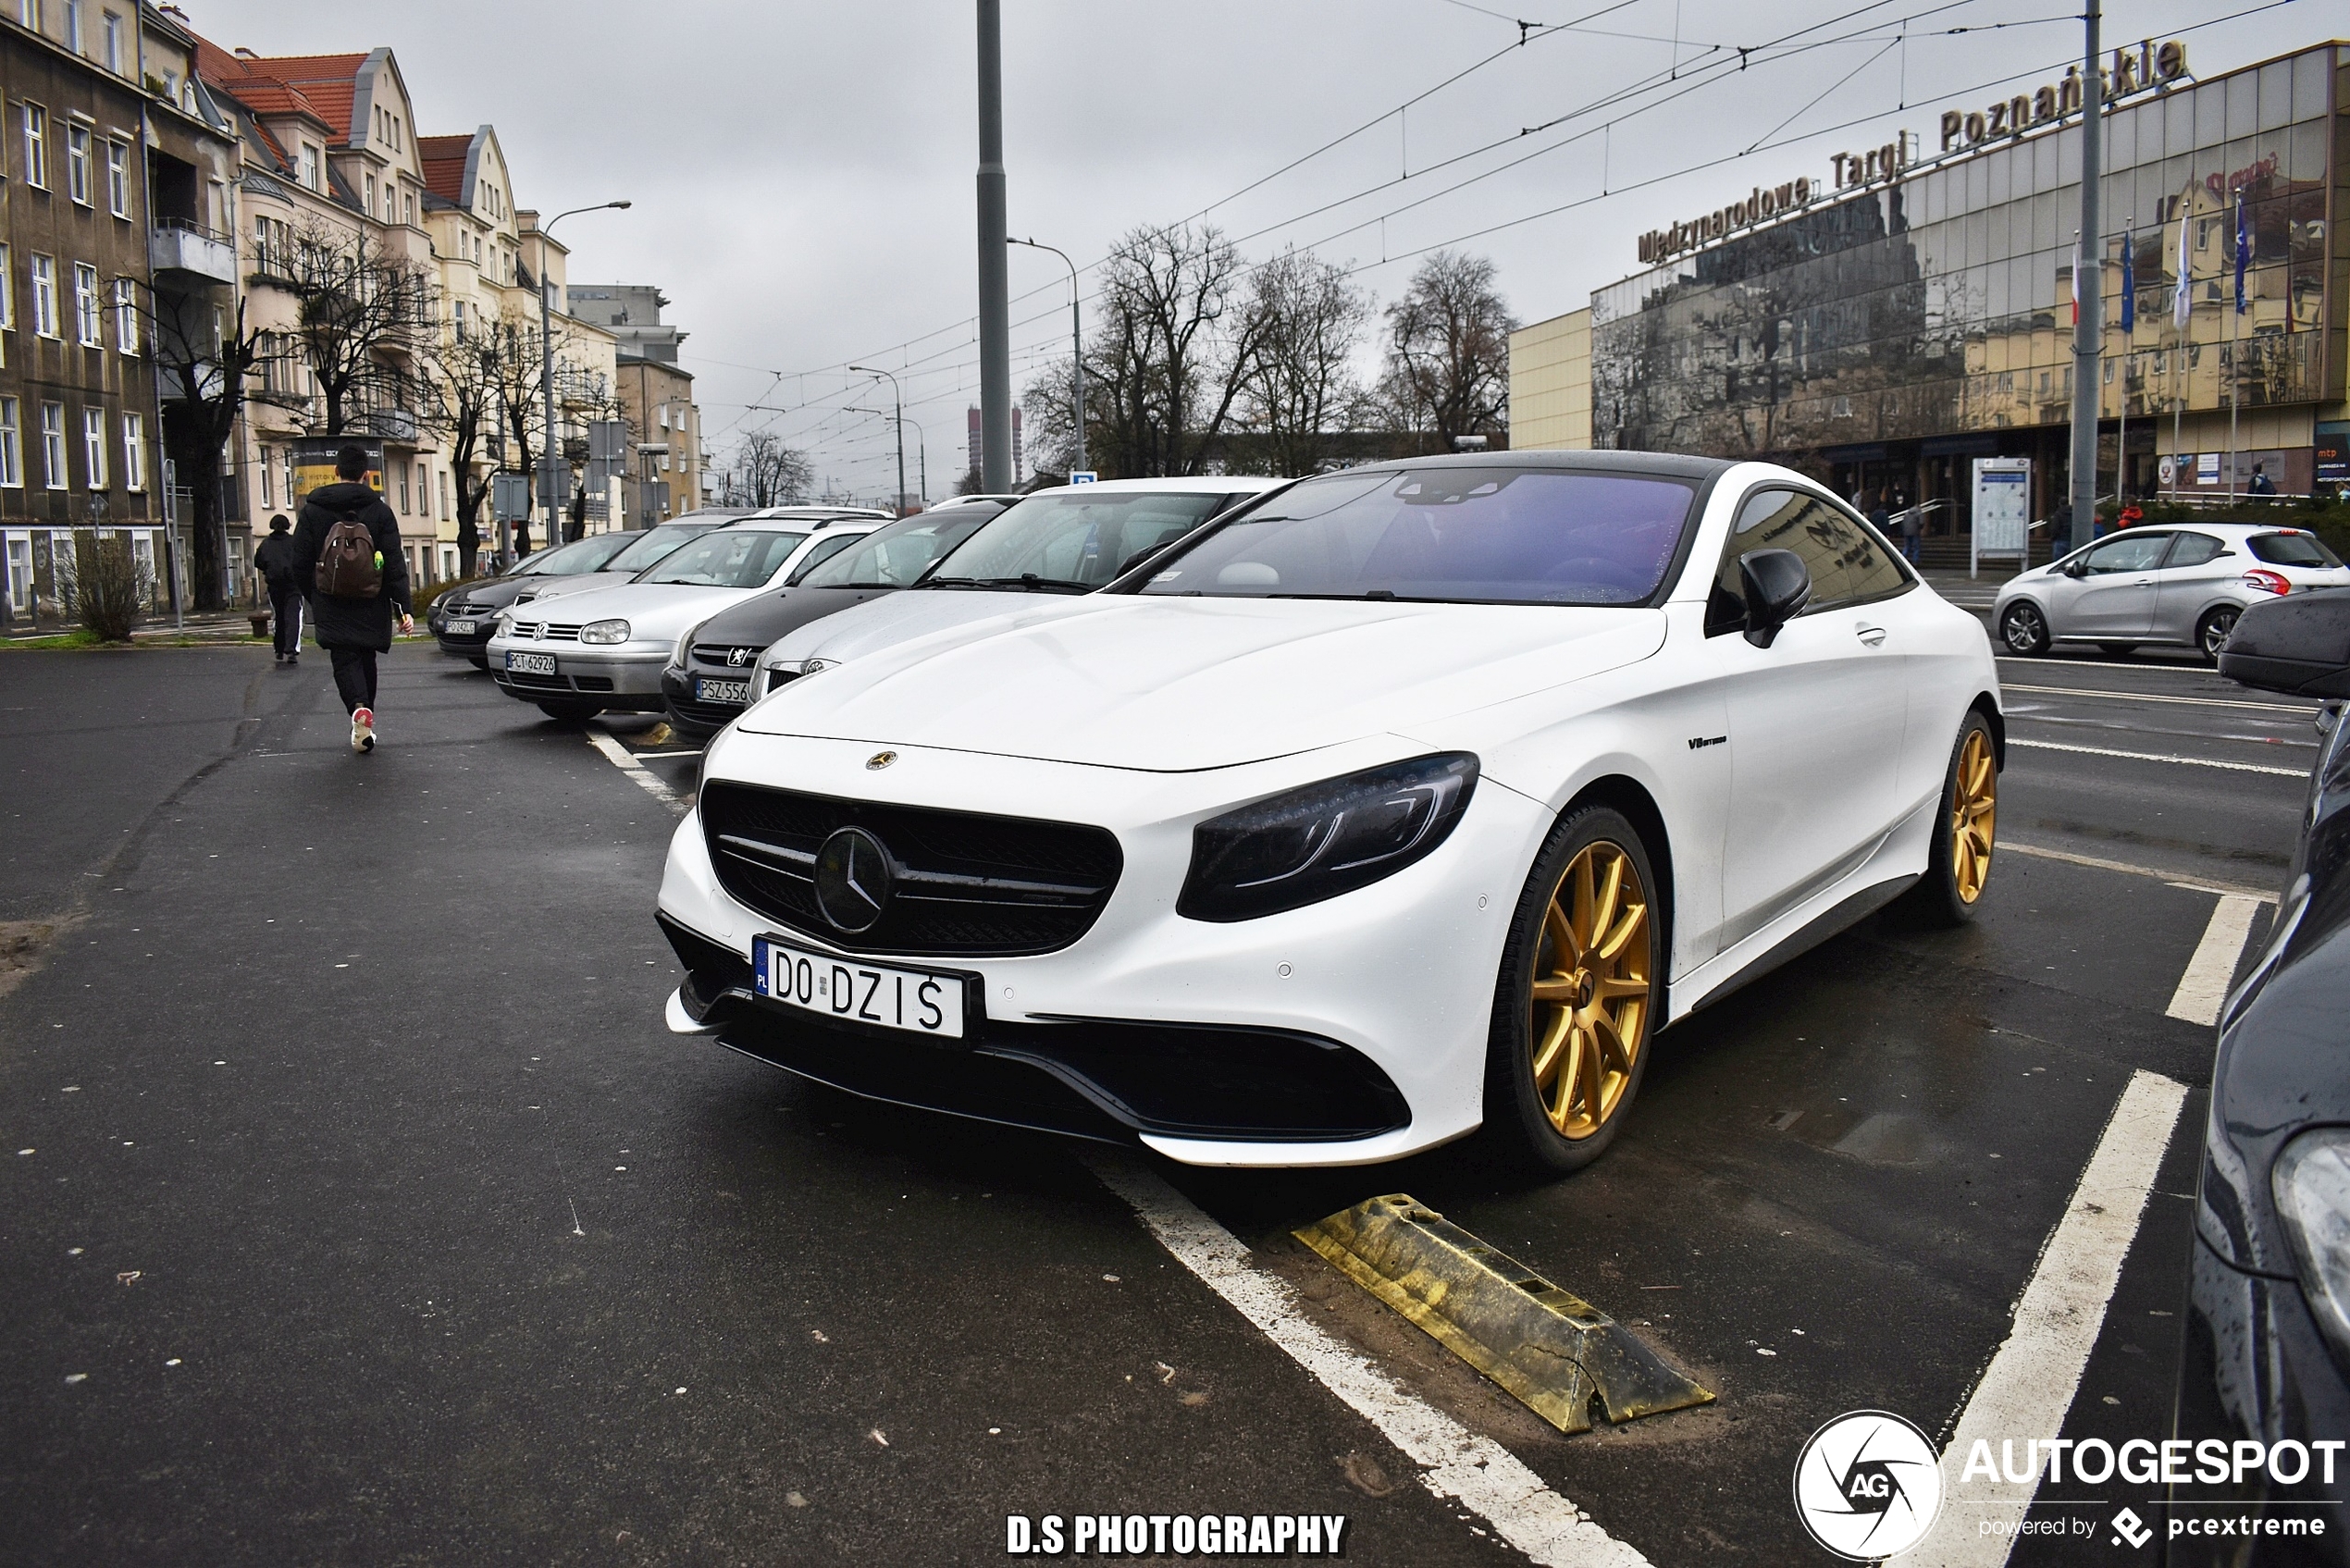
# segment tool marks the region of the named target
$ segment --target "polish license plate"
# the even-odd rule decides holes
[[[749,702],[749,685],[748,680],[728,680],[699,678],[695,682],[696,699],[704,702],[746,705]]]
[[[964,1034],[964,982],[961,977],[846,960],[795,948],[770,937],[754,938],[755,982],[759,994],[812,1013],[921,1035],[959,1040]]]
[[[476,634],[478,628],[477,622],[470,618],[446,621],[444,630],[447,635],[455,636],[471,636]]]
[[[506,656],[506,668],[511,672],[551,676],[557,673],[555,656],[550,653],[527,652],[509,650]]]

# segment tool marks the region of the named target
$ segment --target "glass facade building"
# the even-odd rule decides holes
[[[1929,524],[1935,534],[1964,534],[1973,456],[2035,458],[2034,515],[2046,516],[2063,497],[2072,406],[2072,303],[2082,137],[2078,113],[1924,160],[1884,159],[1892,174],[1704,243],[1592,294],[1590,324],[1591,441],[1597,447],[1774,458],[1809,471],[1850,496],[1945,500]],[[2335,239],[2350,162],[2350,45],[2329,43],[2203,81],[2183,80],[2109,105],[2105,117],[2104,242],[2084,247],[2084,272],[2103,260],[2102,475],[2121,465],[2131,494],[2215,493],[2248,487],[2255,463],[2280,492],[2307,492],[2318,478],[2315,451],[2343,417],[2346,253]],[[2175,325],[2174,293],[2183,228],[2191,282],[2187,325]],[[2247,243],[2243,311],[2236,311],[2236,212],[2240,198]],[[2134,327],[2121,327],[2124,278],[2134,291]]]

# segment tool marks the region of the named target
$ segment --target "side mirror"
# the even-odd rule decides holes
[[[1812,596],[1812,585],[1802,559],[1791,550],[1765,549],[1746,552],[1738,560],[1746,612],[1745,639],[1758,648],[1770,648],[1782,625],[1801,612]]]
[[[2335,699],[2350,698],[2350,590],[2333,589],[2280,598],[2245,609],[2221,650],[2218,665],[2222,675],[2242,685],[2301,697]]]
[[[2076,580],[2084,577],[2087,574],[2087,568],[2084,558],[2077,558],[2063,563],[2060,569],[2063,575]]]

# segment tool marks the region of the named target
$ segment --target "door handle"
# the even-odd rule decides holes
[[[1880,645],[1886,640],[1886,633],[1883,627],[1861,622],[1855,624],[1855,635],[1866,645],[1874,648]]]

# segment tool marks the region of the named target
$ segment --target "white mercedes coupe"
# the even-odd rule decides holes
[[[1124,1142],[1205,1166],[1315,1166],[1384,1162],[1483,1128],[1537,1169],[1579,1169],[1613,1142],[1637,1093],[1658,1031],[1902,895],[1945,923],[1973,915],[1990,867],[2004,722],[1983,625],[1931,591],[1859,514],[1808,478],[1774,465],[1629,453],[1533,452],[1404,461],[1310,478],[1226,517],[1100,591],[935,633],[796,681],[756,704],[710,747],[697,805],[672,842],[658,915],[688,975],[668,1006],[668,1024],[860,1096]]]

